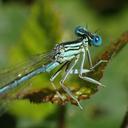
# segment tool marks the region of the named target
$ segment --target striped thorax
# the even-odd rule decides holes
[[[79,54],[83,51],[84,47],[88,47],[88,38],[82,39],[84,38],[81,38],[75,41],[67,42],[66,42],[59,44],[55,47],[55,48],[57,52],[57,54],[55,56],[56,61],[60,63],[64,63],[63,62],[71,60],[73,58]]]

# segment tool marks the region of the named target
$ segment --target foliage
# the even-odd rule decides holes
[[[22,13],[15,10],[12,5],[12,11],[8,11],[7,6],[4,12],[8,12],[7,14],[3,12],[3,16],[1,19],[5,20],[7,24],[5,30],[0,29],[1,34],[2,31],[7,33],[7,35],[0,38],[5,39],[0,42],[8,42],[8,46],[6,51],[4,51],[5,58],[8,52],[9,56],[8,63],[14,63],[13,64],[26,59],[35,54],[50,51],[54,47],[55,43],[59,42],[62,37],[62,29],[64,34],[64,41],[68,37],[71,41],[71,35],[72,31],[75,26],[80,25],[86,26],[87,23],[89,27],[88,29],[93,31],[98,28],[100,28],[101,32],[99,32],[103,39],[103,43],[102,47],[98,48],[92,48],[91,53],[95,64],[100,58],[109,60],[108,64],[103,64],[98,67],[95,71],[88,75],[98,80],[102,79],[102,83],[106,85],[106,88],[100,88],[85,82],[73,76],[67,82],[68,86],[73,90],[73,92],[78,98],[85,109],[81,112],[77,107],[73,107],[73,105],[64,105],[69,102],[76,104],[71,98],[67,96],[63,90],[59,88],[60,92],[65,96],[65,101],[61,101],[57,96],[51,86],[49,80],[49,75],[45,74],[38,76],[27,82],[22,87],[10,92],[7,96],[13,99],[19,99],[15,101],[11,101],[9,105],[9,111],[11,114],[16,116],[18,127],[47,127],[51,128],[56,127],[56,124],[61,122],[61,118],[66,117],[66,127],[74,128],[81,127],[105,127],[103,128],[112,127],[116,127],[120,125],[122,121],[126,107],[127,103],[128,90],[127,87],[128,80],[127,79],[127,66],[128,62],[127,57],[127,46],[126,46],[128,34],[126,33],[128,20],[127,13],[127,9],[122,10],[122,12],[112,16],[101,17],[100,15],[91,8],[87,6],[86,2],[80,1],[69,0],[68,2],[64,1],[57,0],[57,1],[38,0],[31,8],[31,14],[27,13],[23,10],[24,6],[21,5]],[[8,27],[9,19],[10,18],[6,19],[6,14],[9,17],[13,17],[11,21],[10,27]],[[57,107],[56,103],[61,104],[67,107],[67,109],[61,106]],[[85,102],[81,100],[88,98],[94,94],[96,94]],[[63,19],[63,25],[60,18],[60,14]],[[2,51],[4,50],[0,48],[1,55],[3,56]],[[49,101],[55,104],[48,103],[44,104],[44,102],[49,102]],[[18,39],[20,32],[21,30],[21,37]],[[25,14],[24,18],[20,18]],[[27,19],[26,23],[23,19]],[[19,21],[15,22],[17,18]],[[11,37],[16,36],[15,39]],[[118,57],[113,55],[117,55],[118,52]],[[30,100],[31,104],[27,101]],[[15,42],[17,38],[18,42]],[[120,34],[125,32],[123,35]],[[23,26],[24,21],[25,25]],[[11,7],[11,5],[7,5]],[[119,39],[119,35],[121,35]],[[121,49],[125,46],[125,48]],[[64,118],[63,121],[65,123]],[[19,22],[20,24],[16,23]]]
[[[18,43],[12,48],[11,53],[11,59],[12,63],[15,62],[16,59],[18,61],[15,63],[22,61],[20,60],[32,59],[28,57],[38,53],[42,53],[45,52],[54,47],[56,41],[60,40],[61,36],[60,17],[59,19],[58,13],[55,9],[55,7],[52,1],[49,1],[45,0],[43,1],[37,1],[31,8],[31,13],[29,17],[28,18],[26,25],[23,27],[21,37]],[[35,88],[49,86],[49,82],[48,75],[43,75],[45,76],[40,76],[25,84],[28,87],[24,89],[21,89],[23,92],[27,90],[30,91],[32,88],[32,90]],[[17,113],[22,116],[26,115],[30,117],[31,113],[32,114],[30,109],[29,108],[32,105],[26,105],[26,102],[22,101],[18,103],[15,102],[10,105],[11,110],[14,110],[11,112]],[[36,109],[35,114],[33,113],[34,118],[36,118],[38,119],[49,114],[49,113],[53,111],[54,107],[53,105],[53,107],[48,104],[44,104],[46,105],[42,105],[39,107],[33,105],[33,109],[34,107]],[[17,107],[21,107],[22,105],[22,110],[18,112],[17,111]],[[28,108],[28,109],[27,113],[23,113],[24,109],[27,109]],[[7,94],[11,97],[15,96],[15,91],[13,95],[13,96],[10,96],[13,94]],[[45,109],[45,112],[42,111],[42,109]],[[31,88],[31,82],[33,86]],[[41,84],[44,83],[43,85]],[[16,107],[11,107],[14,106]],[[36,114],[37,116],[34,115]]]

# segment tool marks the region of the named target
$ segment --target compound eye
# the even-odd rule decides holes
[[[99,43],[100,39],[99,36],[97,36],[93,39],[95,39],[95,43]]]
[[[76,26],[75,33],[77,36],[83,36],[86,32],[87,30],[84,28],[80,26],[78,26],[77,28]]]
[[[95,46],[100,46],[102,44],[102,40],[100,36],[94,36],[93,41],[92,39],[92,44]]]

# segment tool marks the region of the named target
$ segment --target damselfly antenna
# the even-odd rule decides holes
[[[94,31],[95,34],[99,33],[100,29],[99,28]]]
[[[86,24],[86,28],[88,31],[88,24]]]

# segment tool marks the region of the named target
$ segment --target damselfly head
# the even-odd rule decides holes
[[[87,38],[89,42],[89,45],[97,46],[96,47],[101,45],[102,43],[102,38],[98,35],[95,33],[94,34],[90,32],[85,28],[81,26],[78,26],[77,28],[76,26],[75,33],[78,37]]]

